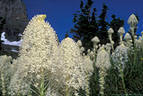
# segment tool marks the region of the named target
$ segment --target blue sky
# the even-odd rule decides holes
[[[47,14],[47,19],[48,21],[52,26],[58,35],[60,42],[64,37],[65,32],[70,31],[70,30],[73,26],[72,19],[73,19],[73,15],[78,9],[79,11],[80,0],[23,0],[25,4],[27,9],[28,17],[30,20],[34,15],[41,14]],[[137,14],[139,16],[140,20],[138,26],[138,32],[141,32],[143,29],[143,0],[93,0],[94,2],[93,7],[95,7],[97,8],[98,16],[100,13],[102,8],[102,4],[104,3],[109,7],[108,14],[108,15],[106,19],[108,21],[112,20],[111,19],[111,15],[114,14],[121,18],[121,19],[125,20],[125,26],[124,26],[126,31],[128,31],[128,26],[127,21],[129,16],[133,13]]]

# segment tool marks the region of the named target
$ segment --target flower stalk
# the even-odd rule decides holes
[[[104,69],[100,69],[99,74],[99,80],[100,92],[99,92],[101,96],[102,96],[106,95],[104,93],[104,87],[106,74],[106,70]]]
[[[120,68],[120,76],[122,80],[122,83],[125,94],[125,96],[129,96],[127,94],[126,86],[125,84],[124,75],[123,68]]]

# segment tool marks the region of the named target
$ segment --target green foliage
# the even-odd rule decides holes
[[[143,94],[143,89],[142,91],[143,87],[143,80],[142,82],[143,74],[143,70],[142,72],[143,68],[143,58],[142,60],[143,56],[143,52],[142,48],[134,48],[134,49],[130,51],[129,57],[129,61],[128,65],[125,70],[125,79],[128,90],[129,91],[131,92],[129,93]]]
[[[47,91],[49,86],[48,85],[49,81],[48,80],[48,74],[49,73],[45,72],[41,74],[41,78],[39,82],[38,82],[34,80],[33,81],[31,85],[30,95],[35,96],[46,96],[47,95]],[[37,86],[35,86],[35,84],[40,84]]]
[[[108,75],[105,78],[105,88],[104,93],[105,91],[105,96],[119,96],[124,94],[124,96],[125,96],[125,93],[130,94],[129,96],[137,96],[138,93],[138,96],[143,96],[140,94],[143,94],[143,80],[142,82],[143,74],[143,49],[135,48],[134,49],[130,49],[128,53],[128,62],[126,62],[124,71],[123,72],[123,78],[121,78],[120,74],[119,76],[120,72],[117,67],[117,65],[111,58],[111,63],[112,65],[110,69],[107,72]],[[97,94],[99,94],[100,87],[99,86],[99,69],[94,66],[94,70],[93,74],[90,79],[90,96],[97,96]],[[124,78],[124,83],[123,81]],[[126,87],[126,91],[125,89]]]
[[[143,87],[142,88],[143,84],[143,80],[142,82],[143,74],[143,60],[142,62],[143,54],[143,50],[141,49],[136,48],[134,49],[129,50],[128,55],[128,62],[124,65],[126,66],[123,72],[124,76],[124,79],[127,93],[129,94],[143,94],[143,89],[142,91]],[[108,70],[108,76],[106,78],[105,92],[108,96],[112,96],[114,94],[125,94],[125,90],[122,82],[122,78],[119,76],[119,72],[117,68],[116,70],[116,64],[113,64],[112,62],[112,66],[110,70]],[[130,95],[133,96],[137,96],[135,95]],[[142,95],[138,95],[140,96]]]

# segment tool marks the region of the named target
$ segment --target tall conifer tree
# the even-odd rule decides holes
[[[91,49],[93,45],[91,41],[92,38],[97,34],[98,28],[97,21],[95,16],[96,10],[96,8],[95,8],[92,10],[93,1],[92,0],[88,0],[85,5],[84,2],[81,0],[80,7],[80,11],[76,11],[78,12],[75,14],[74,13],[74,18],[73,20],[74,24],[75,24],[73,29],[71,29],[71,33],[75,33],[75,35],[73,35],[73,39],[76,40],[74,41],[81,40],[83,45],[85,49],[85,50],[90,49]]]
[[[115,43],[114,47],[118,45],[119,43],[118,29],[122,26],[124,25],[124,21],[119,18],[115,18],[117,17],[114,15],[112,15],[112,20],[109,24],[106,19],[107,17],[108,8],[107,5],[103,4],[102,11],[101,9],[101,13],[98,17],[96,14],[96,8],[92,8],[93,2],[92,0],[87,0],[87,2],[84,2],[81,0],[80,6],[80,10],[75,13],[73,18],[74,28],[72,28],[70,32],[73,33],[73,39],[76,41],[81,40],[82,44],[85,49],[85,53],[88,49],[92,49],[93,48],[93,44],[90,40],[96,36],[100,39],[100,44],[105,44],[110,42],[108,36],[108,32],[109,27],[113,28],[114,32],[112,38],[113,36],[113,40]]]
[[[109,42],[108,35],[108,31],[107,33],[108,28],[107,30],[109,24],[106,20],[108,7],[104,4],[103,5],[103,6],[101,14],[100,13],[98,24],[100,25],[98,26],[99,28],[98,36],[100,40],[101,45],[102,44],[107,44],[105,43]]]

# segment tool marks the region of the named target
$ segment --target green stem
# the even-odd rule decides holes
[[[86,87],[86,96],[89,96],[89,89],[90,88]]]
[[[128,96],[125,84],[124,76],[123,69],[120,69],[120,73],[121,77],[124,90],[126,96]]]
[[[43,70],[41,76],[42,74],[42,78],[40,86],[40,96],[45,96],[44,87],[44,73]]]

